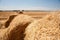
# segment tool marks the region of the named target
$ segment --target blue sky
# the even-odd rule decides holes
[[[0,10],[60,10],[60,0],[0,0]]]

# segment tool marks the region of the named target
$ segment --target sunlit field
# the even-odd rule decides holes
[[[32,18],[37,19],[39,20],[40,19],[44,18],[46,16],[50,14],[59,14],[60,15],[60,11],[32,11],[30,10],[30,11],[29,10],[26,11],[25,9],[24,11],[17,11],[15,10],[15,11],[0,11],[0,32],[2,29],[6,28],[5,24],[6,25],[6,22],[8,20],[7,24],[10,24],[11,20],[16,16],[18,15],[24,14],[24,15],[29,15],[26,17],[26,21],[27,21],[27,18],[29,21],[30,19],[28,19],[28,16],[31,16]],[[20,18],[17,19],[15,19],[15,21],[12,21],[12,25],[9,25],[14,27],[14,25],[13,25],[15,21],[17,22],[18,24],[20,21],[25,22],[25,20],[24,20],[25,18],[22,16],[21,20],[19,21]],[[22,29],[21,30],[24,30],[25,27],[22,27]],[[5,33],[3,31],[1,33],[3,33],[2,35]],[[24,35],[21,32],[22,36]],[[24,26],[26,26],[26,24]],[[18,33],[18,31],[17,32]],[[18,20],[18,21],[17,20]],[[10,21],[10,22],[9,22]],[[24,23],[23,23],[24,24]],[[8,28],[8,27],[7,27]],[[20,30],[20,29],[19,29]],[[4,30],[5,31],[5,30]],[[14,30],[13,30],[14,31]],[[14,35],[15,36],[15,35]],[[14,39],[14,38],[13,39]]]

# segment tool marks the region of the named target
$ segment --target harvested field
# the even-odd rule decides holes
[[[38,18],[39,16],[39,18],[44,17],[44,16],[52,13],[56,13],[59,14],[60,12],[60,11],[35,11],[37,12],[33,11],[25,11],[21,12],[25,15],[28,15],[34,17],[34,18]],[[12,15],[17,15],[22,13],[17,12],[13,11],[15,12],[11,11],[10,12],[8,11],[5,12],[5,11],[1,12],[0,13],[0,18],[4,18],[8,17]]]
[[[0,12],[0,18],[4,18],[8,17],[12,15],[17,15],[19,13],[15,12],[7,12],[9,11],[6,12],[2,11],[4,12]]]
[[[34,18],[40,18],[44,17],[44,16],[49,14],[51,12],[22,12],[26,15],[28,15],[33,17]]]
[[[3,11],[3,12],[0,12],[0,31],[1,33],[0,34],[2,38],[4,36],[5,38],[8,38],[7,40],[18,40],[21,39],[21,40],[24,40],[23,36],[25,36],[25,35],[23,35],[24,34],[25,27],[30,26],[27,23],[29,23],[29,19],[30,21],[33,19],[37,21],[37,18],[38,20],[43,19],[46,16],[51,14],[59,14],[60,15],[60,11],[36,11],[36,12],[35,11],[23,11],[23,12],[15,12],[15,11],[10,11],[10,12],[9,11],[6,11],[7,12]],[[5,34],[4,33],[8,32],[8,35],[9,35],[9,39],[8,36]],[[43,22],[47,23],[45,21],[49,17],[45,18],[45,20]],[[20,15],[20,16],[16,17],[17,15]],[[23,15],[27,15],[27,16],[23,16]],[[22,28],[23,32],[21,31]],[[7,37],[5,37],[5,35],[6,35]],[[3,39],[3,40],[6,40],[6,39]],[[30,18],[29,16],[31,16]],[[7,28],[6,30],[5,28]],[[14,36],[16,36],[15,38]],[[21,37],[18,37],[21,36]],[[23,15],[22,14],[23,13]],[[20,22],[22,22],[20,23]],[[39,24],[39,23],[37,22]],[[23,27],[23,26],[25,26]],[[16,31],[16,30],[18,30]],[[4,31],[6,31],[4,32]],[[20,31],[18,32],[18,31]],[[10,32],[12,32],[10,33]],[[19,33],[21,33],[19,34]],[[10,35],[10,34],[12,34]],[[22,34],[20,35],[20,34]],[[15,17],[16,17],[16,18]],[[15,18],[15,19],[14,18]],[[31,19],[31,20],[30,19]],[[49,19],[50,20],[50,19]],[[57,19],[56,19],[57,20]],[[55,22],[55,21],[54,21]],[[31,22],[30,22],[31,23]],[[50,23],[50,22],[49,22]],[[32,23],[33,24],[33,23]],[[36,25],[36,24],[35,24]],[[17,26],[16,26],[17,25]],[[34,25],[33,25],[34,26]],[[4,30],[3,30],[4,29]],[[29,29],[28,29],[29,30]],[[8,31],[7,31],[8,30]],[[16,33],[17,32],[17,33]],[[3,34],[2,33],[3,33]],[[33,36],[32,36],[33,37]],[[16,38],[16,39],[15,39]],[[30,39],[29,40],[30,40]]]

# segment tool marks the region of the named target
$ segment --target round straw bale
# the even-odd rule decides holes
[[[1,33],[3,33],[3,35],[0,37],[1,40],[23,40],[24,36],[26,36],[23,34],[25,30],[26,27],[35,19],[29,16],[25,15],[22,14],[17,16],[11,21],[10,25],[8,27],[4,29],[4,31],[1,31]],[[6,30],[6,31],[5,31]]]
[[[29,27],[28,25],[26,29],[25,28],[25,33],[23,33],[27,36],[25,36],[24,40],[60,40],[60,20],[59,15],[55,14],[52,14],[48,15],[44,18],[40,20],[34,21],[30,24],[29,23]]]

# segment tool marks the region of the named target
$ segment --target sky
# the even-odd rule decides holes
[[[60,10],[60,0],[0,0],[0,10]]]

